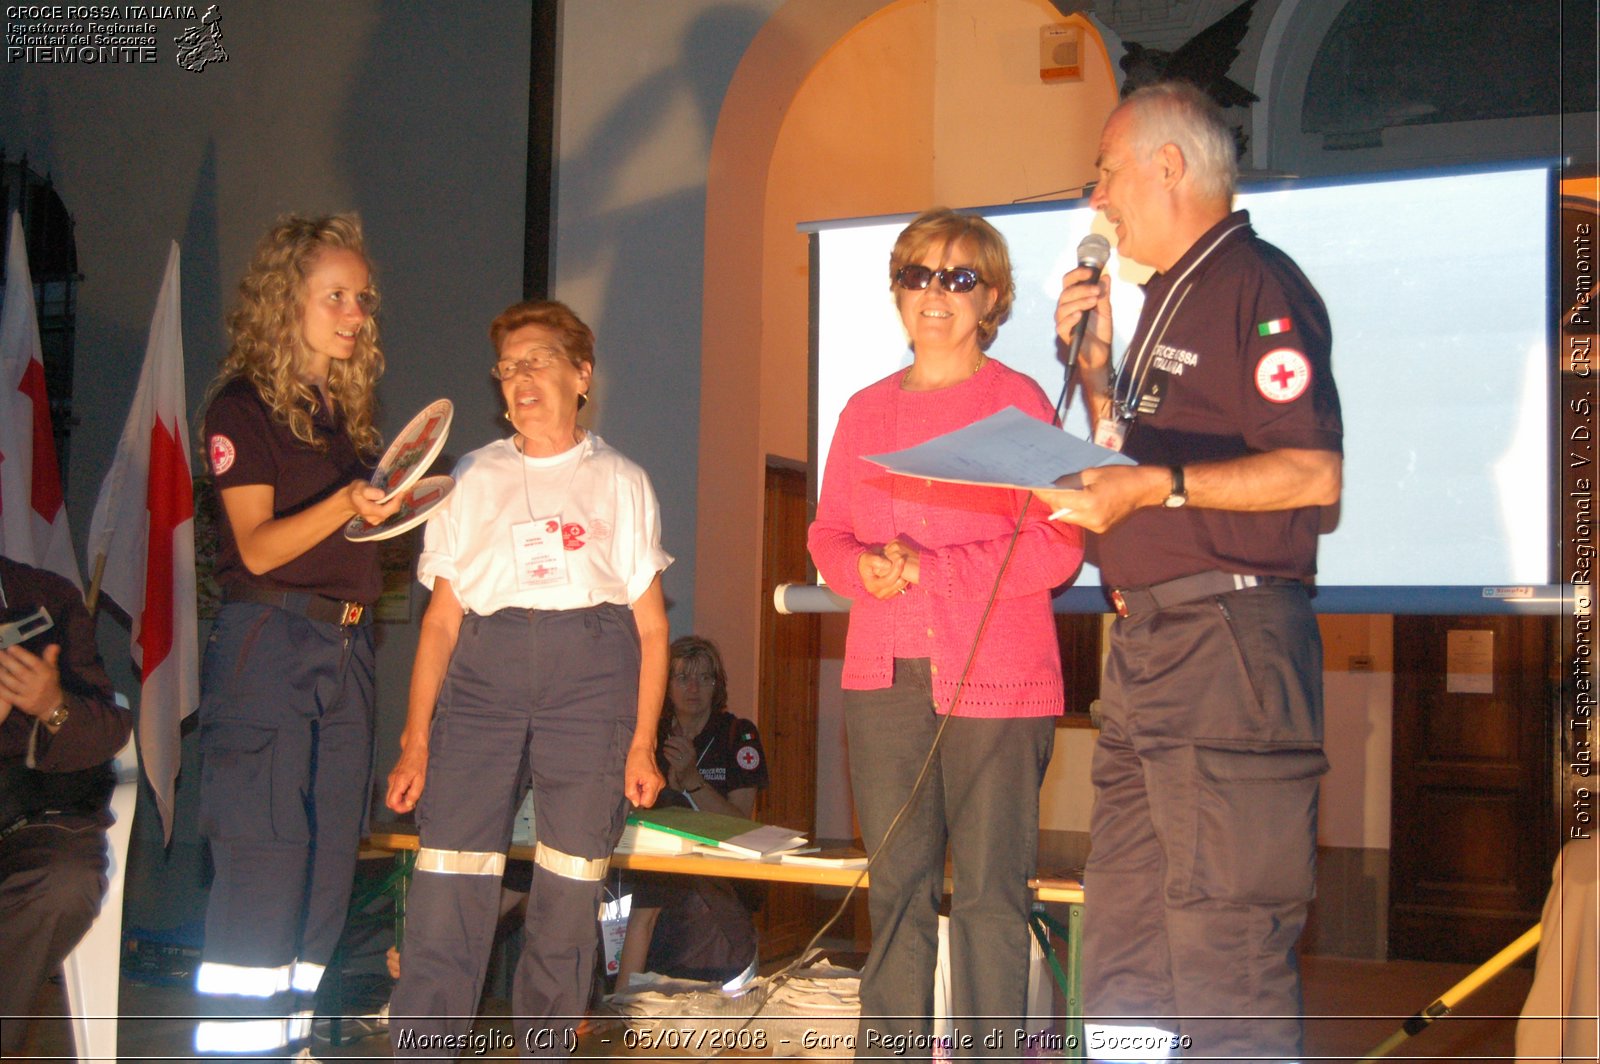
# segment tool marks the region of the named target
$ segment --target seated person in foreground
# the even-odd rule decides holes
[[[667,784],[656,804],[687,806],[709,812],[750,817],[757,792],[769,779],[757,726],[728,712],[726,675],[718,650],[710,640],[689,635],[672,643],[668,691],[657,756]],[[733,881],[719,878],[644,873],[631,876],[633,899],[617,977],[616,989],[623,992],[632,973],[646,971],[677,977],[726,983],[753,969],[758,951],[751,913],[754,907]]]
[[[133,721],[130,711],[118,707],[95,643],[93,623],[75,586],[60,576],[0,556],[0,623],[18,622],[43,605],[54,624],[18,645],[0,649],[0,953],[6,970],[0,982],[0,1049],[9,1055],[21,1051],[28,1024],[15,1018],[27,1015],[41,983],[57,969],[96,919],[107,887],[106,827],[112,822],[108,803],[116,781],[110,763],[126,741]]]

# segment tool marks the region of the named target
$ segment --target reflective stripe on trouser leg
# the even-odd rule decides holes
[[[320,964],[298,961],[291,967],[291,988],[297,992],[305,994],[315,994],[319,987],[325,971],[325,966]]]
[[[534,864],[562,878],[588,882],[597,882],[603,880],[609,867],[609,857],[587,859],[563,853],[540,842],[535,847]]]
[[[307,1010],[285,1017],[246,1019],[204,1020],[196,1025],[194,1044],[195,1052],[215,1054],[261,1054],[285,1049],[310,1037],[313,1012]]]
[[[200,995],[245,997],[261,999],[269,998],[292,989],[292,965],[265,967],[255,967],[204,961],[197,968],[195,989]]]
[[[432,872],[441,874],[503,876],[507,855],[499,852],[475,852],[429,848],[421,848],[418,852],[414,871],[419,872]]]

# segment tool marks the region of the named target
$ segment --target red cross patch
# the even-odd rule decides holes
[[[209,458],[213,474],[219,476],[227,472],[234,463],[236,456],[235,446],[229,438],[224,435],[216,434],[210,438],[208,449]]]
[[[1274,403],[1288,403],[1300,397],[1308,389],[1311,378],[1311,367],[1304,354],[1292,348],[1280,348],[1269,352],[1260,358],[1255,371],[1255,383],[1259,393],[1265,399]]]
[[[761,764],[761,757],[759,751],[752,745],[745,745],[736,752],[736,761],[739,766],[746,771],[753,771]]]

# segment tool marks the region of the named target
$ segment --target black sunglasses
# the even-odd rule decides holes
[[[902,288],[909,291],[925,290],[936,276],[943,291],[950,293],[964,293],[972,291],[981,280],[977,272],[971,268],[962,266],[944,268],[936,271],[919,264],[909,264],[900,268],[895,275],[895,282]]]

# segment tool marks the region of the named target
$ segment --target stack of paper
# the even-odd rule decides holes
[[[652,830],[652,834],[668,833],[682,838],[690,843],[714,848],[718,856],[757,859],[806,846],[806,836],[782,827],[765,825],[743,818],[678,807],[658,809],[637,809],[628,816],[628,823]]]
[[[866,868],[868,864],[868,856],[859,850],[846,847],[802,852],[784,852],[778,856],[781,863],[822,867],[853,869]]]
[[[616,847],[616,852],[622,853],[664,855],[680,855],[694,852],[695,842],[688,838],[635,823],[630,820],[625,826],[621,837]]]

